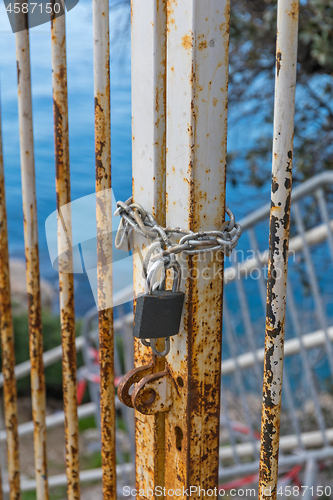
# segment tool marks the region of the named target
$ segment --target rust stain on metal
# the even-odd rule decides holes
[[[172,386],[168,371],[165,370],[157,373],[152,373],[142,377],[133,390],[131,398],[133,407],[141,413],[149,415],[156,415],[162,412],[168,411],[172,405]]]
[[[287,265],[290,219],[290,203],[291,175],[287,183],[287,193],[285,186],[280,186],[277,178],[273,176],[272,187],[272,210],[270,220],[270,237],[269,241],[270,253],[268,268],[266,325],[263,390],[262,425],[260,472],[260,480],[261,498],[276,498],[276,484],[278,461],[281,403],[283,353],[285,318]],[[282,255],[283,261],[283,268],[279,263]],[[281,203],[276,200],[285,198],[285,202]],[[265,491],[270,493],[265,495]]]
[[[183,322],[178,336],[172,339],[170,353],[167,357],[167,369],[178,387],[173,392],[173,406],[166,414],[166,489],[187,488],[194,484],[206,490],[218,486],[219,449],[219,427],[222,329],[222,280],[218,277],[211,281],[198,278],[204,270],[217,265],[223,275],[223,264],[217,255],[209,255],[204,262],[195,256],[189,256],[184,264],[188,278],[185,285],[186,299]],[[192,55],[186,57],[186,67],[191,67],[191,71],[178,71],[177,77],[187,83],[181,88],[186,94],[186,108],[181,108],[191,118],[181,124],[185,133],[179,142],[173,137],[169,142],[170,157],[175,154],[179,146],[186,148],[189,160],[183,172],[172,173],[172,164],[168,165],[169,183],[168,223],[173,226],[179,223],[174,206],[176,191],[179,197],[182,190],[181,200],[184,207],[180,218],[186,217],[186,227],[194,231],[203,230],[206,226],[219,227],[224,210],[225,192],[227,89],[229,34],[229,5],[227,1],[224,10],[218,17],[214,8],[210,8],[207,28],[202,29],[203,23],[193,15],[193,29],[199,32]],[[215,66],[205,65],[208,47],[216,47],[219,52],[219,60]],[[208,141],[214,141],[216,127],[220,129],[219,147],[208,153]],[[171,104],[175,105],[177,90],[175,86],[168,94]],[[208,31],[208,26],[218,32],[214,41]],[[214,202],[219,208],[213,211],[210,204]],[[198,491],[191,496],[202,498]],[[215,194],[214,200],[210,199],[211,191]],[[209,158],[205,165],[203,157]],[[218,164],[218,169],[209,163]],[[198,130],[207,132],[199,135]],[[179,9],[178,16],[184,12]],[[221,88],[220,78],[224,84]],[[205,68],[204,75],[201,65]]]
[[[277,71],[277,75],[278,77],[280,72],[281,66],[282,55],[280,51],[278,51],[276,55],[276,65]]]
[[[289,16],[291,16],[293,21],[294,21],[298,24],[299,5],[299,3],[297,0],[292,2],[290,7]]]
[[[298,3],[291,4],[290,0],[279,0],[278,5],[278,31],[276,60],[277,74],[280,78],[276,80],[275,97],[271,202],[267,294],[263,395],[261,431],[260,467],[259,472],[259,490],[258,499],[263,500],[277,498],[278,462],[283,367],[287,278],[292,176],[293,140],[297,50],[297,26],[294,15],[290,16],[290,10],[297,12],[296,19],[298,21]],[[289,53],[283,65],[281,63],[282,55],[287,49]]]
[[[200,34],[198,37],[198,50],[202,50],[207,49],[208,45],[206,40],[200,40]]]
[[[111,160],[110,119],[110,71],[109,60],[110,56],[109,41],[109,4],[107,0],[93,0],[94,63],[95,128],[95,160],[96,184],[97,261],[98,307],[100,378],[101,441],[102,449],[103,498],[107,500],[116,499],[116,464],[115,441],[115,398],[114,375],[114,349],[112,292],[112,242],[111,209]]]
[[[145,140],[154,147],[150,149],[150,157],[154,158],[149,169],[149,189],[141,174],[139,164],[133,155],[133,197],[136,202],[142,202],[142,194],[146,194],[143,204],[153,213],[159,224],[165,225],[165,205],[167,201],[165,195],[165,184],[166,180],[165,167],[166,141],[165,129],[166,103],[166,33],[171,28],[176,29],[173,17],[174,1],[158,0],[153,7],[149,7],[149,14],[150,18],[147,23],[154,18],[154,37],[156,45],[154,46],[155,72],[149,91],[152,97],[152,103],[153,114],[147,113],[147,117],[149,121],[153,120],[153,134],[148,133]],[[145,491],[156,486],[164,486],[164,414],[150,415],[144,415],[136,410],[135,415],[136,463],[136,484],[137,490]],[[157,358],[155,362],[151,350],[143,346],[139,340],[134,339],[134,363],[136,368],[154,361],[153,371],[157,373],[163,371],[165,362],[163,358]],[[134,288],[136,294],[143,290],[142,267],[137,253],[142,250],[142,242],[135,237],[133,266]],[[139,2],[133,2],[132,21],[136,30],[149,28],[142,25],[141,20],[142,11],[139,6]],[[133,134],[138,140],[137,133],[138,125],[142,118],[135,110],[133,116]],[[140,140],[132,146],[141,148],[142,135]],[[137,110],[137,102],[133,101],[133,109]],[[136,498],[148,498],[140,495]]]
[[[17,60],[17,81],[19,85],[20,79],[20,72],[19,63]]]
[[[135,428],[136,454],[136,488],[139,490],[160,486],[163,488],[165,483],[164,459],[165,455],[165,413],[160,413],[153,415],[145,415],[135,409]],[[139,339],[134,339],[134,365],[137,367],[144,365],[152,366],[151,371],[155,373],[163,372],[165,368],[165,358],[157,358],[151,353],[150,349],[142,345]],[[149,457],[146,452],[148,442],[151,445]],[[163,346],[158,343],[157,347],[163,350]],[[144,496],[138,496],[143,499],[148,497]],[[139,275],[141,278],[141,269],[140,267]],[[138,275],[134,271],[134,278]]]
[[[175,18],[173,17],[174,13],[174,9],[177,4],[177,0],[164,0],[166,3],[166,28],[167,32],[170,32],[171,24],[174,29],[178,29],[177,28],[175,24]]]
[[[99,333],[100,382],[101,427],[103,482],[103,498],[108,499],[116,498],[115,442],[114,365],[113,320],[113,309],[108,305],[112,299],[112,274],[111,270],[112,254],[112,232],[106,232],[106,228],[111,225],[111,217],[107,215],[110,210],[107,200],[102,197],[97,200],[97,257],[98,261],[97,276],[98,281]],[[97,92],[95,100],[95,146],[96,168],[96,193],[111,189],[111,179],[110,134],[110,113],[109,86],[106,95],[102,96]],[[103,106],[100,105],[100,100],[104,100]]]
[[[22,186],[26,267],[27,290],[28,300],[29,344],[31,367],[31,381],[32,413],[34,425],[34,448],[37,500],[48,499],[45,410],[45,384],[43,362],[43,344],[41,314],[39,262],[37,220],[33,139],[31,88],[30,64],[29,33],[26,29],[16,33],[16,52],[19,70],[18,93]],[[26,26],[27,17],[17,14],[17,21]]]
[[[193,38],[192,34],[187,34],[182,37],[182,45],[186,50],[190,50],[192,48],[193,44]]]
[[[115,418],[114,395],[114,361],[113,326],[113,309],[106,303],[110,303],[112,288],[112,275],[110,267],[112,256],[112,246],[111,231],[107,233],[106,228],[112,223],[107,213],[111,210],[103,196],[97,199],[97,252],[98,266],[97,270],[98,288],[98,306],[100,310],[98,315],[99,331],[100,384],[101,426],[103,482],[103,498],[116,498],[115,444]],[[108,87],[107,96],[97,93],[95,100],[95,147],[96,169],[96,193],[111,189],[111,166],[109,133],[110,127],[110,104]],[[99,102],[103,101],[103,107]]]
[[[130,396],[129,391],[133,384],[137,383],[144,377],[148,374],[152,374],[153,365],[152,361],[147,365],[143,365],[133,369],[124,376],[119,384],[117,393],[120,401],[127,406],[133,408],[133,405],[131,395]]]
[[[166,101],[166,14],[167,6],[165,0],[159,0],[156,4],[156,11],[157,11],[155,28],[159,36],[158,42],[159,48],[159,68],[157,76],[157,83],[155,87],[155,104],[156,118],[155,123],[156,129],[155,146],[156,150],[157,164],[163,166],[165,163],[166,139],[165,129]],[[152,212],[155,218],[159,219],[159,224],[165,225],[165,171],[159,182],[156,182],[156,201],[152,208]],[[156,175],[154,177],[156,181]]]
[[[10,491],[10,500],[16,500],[20,499],[20,477],[19,450],[17,426],[17,395],[15,375],[14,371],[15,363],[14,337],[11,304],[8,243],[7,219],[5,193],[4,173],[2,147],[1,118],[0,112],[0,324],[1,340],[2,362],[2,371],[4,379],[4,411],[7,440],[8,479]],[[2,490],[0,487],[0,498],[2,498]]]
[[[63,397],[65,417],[65,438],[66,460],[67,490],[67,499],[76,500],[80,498],[79,467],[78,422],[77,414],[76,363],[75,332],[74,293],[72,250],[71,242],[72,234],[70,201],[71,203],[70,186],[69,145],[68,128],[67,70],[66,49],[65,16],[56,17],[52,16],[51,21],[52,74],[53,86],[54,136],[55,150],[56,182],[57,207],[59,215],[58,222],[59,277],[61,334],[62,344]]]

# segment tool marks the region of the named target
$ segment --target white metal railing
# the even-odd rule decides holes
[[[333,188],[333,172],[324,172],[294,188],[292,195],[291,219],[293,232],[289,247],[289,271],[286,336],[284,347],[285,364],[280,445],[280,467],[306,462],[312,458],[315,463],[333,455],[333,430],[324,414],[322,394],[331,397],[323,387],[323,379],[333,380],[333,374],[330,362],[333,337],[333,316],[327,316],[325,304],[325,293],[317,275],[324,261],[326,276],[332,273],[333,256],[332,247],[333,218],[326,200],[325,190]],[[239,404],[239,420],[248,430],[247,436],[242,436],[242,443],[237,443],[241,436],[232,427],[233,414],[222,403],[223,424],[229,443],[221,442],[220,455],[221,462],[220,477],[243,475],[258,470],[259,458],[258,453],[260,443],[256,432],[260,430],[260,411],[262,372],[262,364],[264,360],[264,351],[262,347],[262,334],[264,327],[266,278],[262,271],[255,275],[255,279],[251,278],[251,269],[264,269],[268,260],[268,250],[258,250],[257,230],[267,231],[267,223],[270,206],[266,205],[248,216],[240,222],[243,228],[244,241],[247,234],[249,243],[243,249],[246,253],[250,251],[254,257],[235,263],[225,271],[226,299],[224,306],[225,322],[224,347],[230,354],[222,361],[222,382],[224,390],[232,390]],[[316,226],[305,227],[303,220],[309,203],[315,216]],[[303,421],[309,406],[314,410],[307,416],[311,423]],[[326,366],[326,371],[319,372],[316,366],[320,362]],[[255,411],[249,411],[254,399],[257,403]],[[236,336],[241,336],[242,344],[235,345]],[[298,375],[289,371],[299,369]],[[289,422],[287,428],[283,423],[283,419]],[[306,282],[301,283],[300,272]],[[229,464],[223,466],[225,459]],[[304,297],[305,290],[309,297]]]

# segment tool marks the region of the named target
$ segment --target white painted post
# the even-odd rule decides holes
[[[166,102],[165,97],[166,29],[166,0],[132,0],[132,144],[133,166],[133,195],[134,201],[153,213],[158,223],[165,225],[165,114]],[[135,418],[136,462],[136,475],[137,489],[146,491],[157,486],[164,486],[164,413],[153,416],[147,416],[136,411]],[[134,291],[136,295],[144,290],[144,281],[142,277],[142,266],[139,253],[146,242],[135,233],[134,238]],[[135,367],[142,366],[152,360],[151,350],[141,344],[140,340],[135,339]],[[164,370],[164,358],[157,358],[154,371],[158,372]],[[144,494],[136,498],[146,498]]]
[[[169,1],[167,25],[167,139],[166,194],[167,225],[172,227],[179,226],[196,231],[220,229],[224,220],[227,128],[228,53],[229,41],[229,0],[213,0],[206,2],[195,0]],[[184,316],[179,335],[171,338],[171,350],[167,358],[167,366],[177,387],[173,394],[173,406],[166,415],[166,489],[181,489],[196,486],[206,489],[218,487],[218,461],[221,364],[223,260],[220,253],[214,252],[202,257],[180,257],[185,281],[182,286],[186,293]],[[198,490],[191,493],[193,498],[201,498],[204,494]]]

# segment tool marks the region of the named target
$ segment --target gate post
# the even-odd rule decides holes
[[[132,0],[132,50],[132,133],[133,199],[153,214],[159,224],[165,225],[165,142],[166,98],[165,91],[166,37],[166,0]],[[144,415],[136,411],[135,416],[136,464],[136,487],[138,491],[138,498],[147,498],[139,494],[139,490],[145,490],[164,485],[164,413],[153,416]],[[140,252],[145,241],[134,233],[133,270],[135,296],[143,291],[145,282],[142,276],[142,264],[140,258]],[[153,360],[151,350],[141,344],[140,340],[135,339],[134,354],[135,368],[144,365]],[[156,358],[154,371],[159,372],[164,370],[164,358]]]
[[[229,40],[229,0],[213,0],[206,2],[191,0],[174,1],[169,0],[167,16],[167,120],[166,193],[167,226],[182,227],[196,231],[220,229],[224,220],[227,129],[228,56]],[[202,498],[205,494],[198,489],[218,489],[220,400],[222,327],[223,257],[220,252],[211,252],[197,256],[181,257],[182,271],[186,280],[182,287],[186,294],[183,319],[179,335],[171,338],[171,350],[167,358],[167,367],[174,381],[173,405],[166,415],[166,464],[165,483],[168,498],[168,489],[180,489],[184,498],[183,488],[198,487],[190,492],[193,498]]]

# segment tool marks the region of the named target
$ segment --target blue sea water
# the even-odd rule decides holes
[[[66,15],[67,32],[68,84],[70,153],[72,201],[94,192],[95,171],[94,156],[94,121],[92,19],[91,3],[81,0],[77,6]],[[52,267],[47,248],[45,232],[45,220],[56,209],[51,66],[50,23],[30,29],[32,81],[36,182],[41,275],[49,280],[57,287],[57,273]],[[111,8],[110,21],[111,61],[111,109],[112,171],[112,185],[116,199],[127,199],[131,193],[131,101],[129,7]],[[21,194],[16,72],[15,37],[11,30],[2,2],[0,8],[0,65],[3,143],[10,251],[10,256],[24,258],[23,231],[23,220]],[[227,201],[238,219],[256,207],[269,200],[269,185],[260,190],[244,187],[241,182],[237,189],[228,184]],[[80,316],[90,307],[94,307],[94,300],[86,275],[75,274],[76,312]],[[251,135],[249,128],[237,124],[237,120],[231,120],[232,124],[229,134],[229,150],[244,146],[243,141],[249,142]]]
[[[72,200],[76,199],[94,192],[95,175],[94,144],[93,55],[91,17],[91,2],[81,2],[67,16],[67,37],[70,156]],[[47,248],[45,232],[45,219],[56,209],[53,125],[50,23],[30,29],[35,155],[36,183],[41,274],[57,287],[57,273],[52,267]],[[15,36],[11,31],[4,7],[1,2],[0,7],[0,65],[3,143],[10,252],[10,256],[24,258],[19,145],[15,45]],[[131,134],[129,34],[126,29],[127,12],[116,11],[112,12],[111,26],[112,54],[111,61],[112,83],[111,95],[112,103],[112,142],[113,188],[116,196],[122,199],[127,198],[131,191]],[[77,315],[81,315],[95,304],[86,275],[75,275]]]

